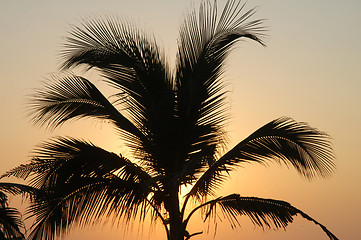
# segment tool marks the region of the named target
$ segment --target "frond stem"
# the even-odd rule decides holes
[[[186,206],[188,203],[190,196],[190,194],[187,194],[182,207],[181,212],[181,218],[183,219],[185,212]]]
[[[164,218],[157,208],[153,205],[149,199],[146,199],[146,200],[155,211],[158,216],[161,220],[165,229],[167,235],[167,239],[170,239],[170,232],[167,226],[166,220]]]
[[[222,197],[218,197],[220,198],[214,199],[212,200],[199,205],[200,206],[195,207],[189,214],[188,216],[183,222],[184,229],[186,229],[186,227],[192,215],[199,209],[205,206],[213,203],[220,199]]]

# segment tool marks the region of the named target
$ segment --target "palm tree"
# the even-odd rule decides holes
[[[125,226],[136,219],[150,217],[153,222],[160,222],[164,227],[167,239],[174,240],[188,239],[200,233],[187,232],[188,221],[199,211],[205,220],[214,218],[221,211],[232,226],[238,225],[238,217],[244,215],[249,217],[255,225],[266,228],[283,228],[293,221],[294,216],[298,214],[320,226],[330,239],[337,239],[329,230],[305,213],[284,201],[241,196],[237,194],[222,196],[215,195],[230,172],[246,163],[265,163],[269,161],[277,161],[294,167],[299,173],[307,178],[329,175],[334,169],[332,148],[328,136],[304,123],[297,122],[290,118],[282,117],[263,126],[231,149],[226,151],[227,138],[224,128],[229,118],[225,85],[223,80],[224,64],[231,49],[242,39],[249,39],[264,45],[262,38],[264,34],[263,20],[251,20],[256,10],[252,9],[241,14],[245,5],[237,1],[229,0],[219,16],[216,3],[201,2],[199,13],[192,10],[181,25],[175,71],[171,71],[164,55],[153,38],[127,21],[112,17],[85,20],[81,26],[73,26],[62,54],[63,60],[61,69],[65,70],[80,66],[88,70],[95,69],[117,93],[111,96],[117,100],[110,102],[92,82],[83,77],[69,73],[65,75],[55,76],[37,91],[32,103],[34,122],[55,128],[70,120],[88,118],[100,119],[112,125],[130,150],[132,159],[105,150],[87,141],[70,137],[58,137],[41,144],[35,151],[35,155],[31,162],[14,168],[4,175],[30,180],[29,185],[40,190],[34,195],[28,211],[36,220],[28,239],[52,239],[76,225],[84,226],[97,223],[105,216],[114,222],[125,221]],[[184,198],[180,198],[180,189],[183,185],[191,188]]]
[[[31,187],[28,187],[20,184],[10,183],[0,183],[0,239],[9,240],[20,240],[25,239],[24,233],[25,229],[24,223],[22,221],[20,212],[15,208],[9,207],[8,198],[6,193],[15,194],[20,194],[20,193],[24,194],[30,191]]]

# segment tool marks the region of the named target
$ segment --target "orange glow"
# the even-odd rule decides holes
[[[267,167],[256,165],[246,165],[231,175],[229,180],[218,194],[223,195],[236,192],[246,196],[254,196],[286,200],[307,213],[329,228],[341,239],[353,239],[360,235],[361,169],[360,127],[361,119],[361,75],[360,66],[361,60],[360,1],[272,1],[248,0],[247,6],[260,6],[257,16],[268,19],[267,23],[270,27],[266,41],[268,47],[264,48],[246,41],[240,43],[231,56],[226,80],[231,84],[231,104],[230,147],[267,122],[281,116],[290,116],[299,121],[305,121],[332,136],[337,160],[337,170],[332,178],[308,181],[299,177],[293,169],[273,164]],[[0,43],[2,50],[0,57],[1,75],[0,89],[1,93],[0,151],[1,157],[0,169],[3,173],[11,168],[27,161],[33,147],[52,136],[62,135],[83,138],[110,151],[131,157],[125,146],[107,125],[93,122],[71,123],[53,132],[32,125],[26,117],[26,96],[33,93],[33,89],[38,87],[46,74],[57,71],[57,54],[60,50],[69,23],[76,23],[81,16],[108,12],[129,16],[145,28],[154,32],[172,61],[176,52],[176,41],[179,23],[183,12],[188,9],[192,1],[74,1],[66,0],[57,2],[41,0],[37,1],[2,1],[0,19],[2,24]],[[285,231],[263,231],[253,227],[247,218],[241,219],[242,227],[232,231],[225,222],[218,221],[216,239],[279,240],[326,239],[321,229],[298,217]],[[155,228],[146,223],[141,232],[136,225],[127,233],[109,227],[75,230],[65,240],[83,239],[94,240],[105,239],[110,240],[165,239],[164,231],[159,224]],[[196,215],[191,222],[191,231],[205,231],[202,235],[191,238],[195,240],[211,239],[214,233],[214,225],[210,224],[208,236],[206,223]],[[226,1],[220,0],[218,4],[222,5]],[[181,195],[187,190],[182,187]]]

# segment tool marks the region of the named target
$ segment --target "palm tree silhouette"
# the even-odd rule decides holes
[[[36,220],[28,239],[52,239],[76,224],[83,226],[98,223],[103,216],[108,217],[117,222],[124,220],[126,224],[139,217],[142,221],[147,216],[163,225],[168,239],[175,240],[188,239],[200,233],[187,232],[188,221],[199,211],[205,220],[218,217],[221,212],[233,227],[238,225],[238,216],[247,215],[255,225],[267,228],[283,228],[293,221],[293,217],[298,214],[320,226],[330,239],[337,239],[330,231],[302,211],[283,201],[242,196],[235,194],[217,197],[216,193],[232,170],[246,163],[276,161],[295,167],[298,172],[307,178],[329,175],[333,170],[333,152],[327,135],[309,126],[286,117],[279,118],[263,126],[230,150],[225,150],[227,139],[224,127],[228,119],[226,91],[223,77],[225,60],[236,43],[243,39],[250,39],[264,45],[262,38],[264,34],[263,20],[251,20],[256,10],[243,11],[245,5],[237,1],[229,0],[219,16],[216,3],[202,2],[198,13],[194,10],[189,13],[180,28],[175,71],[171,71],[165,57],[153,37],[136,28],[131,22],[114,17],[107,17],[87,20],[80,26],[73,26],[62,54],[63,60],[62,71],[82,65],[87,70],[94,69],[118,92],[112,96],[116,101],[110,102],[90,80],[74,74],[56,76],[37,92],[32,103],[34,121],[55,128],[70,120],[88,118],[100,119],[112,124],[131,151],[132,159],[105,150],[87,141],[68,137],[58,137],[44,143],[38,147],[31,162],[8,171],[4,176],[13,176],[25,179],[30,178],[29,185],[40,190],[33,196],[28,212]],[[190,190],[182,200],[180,197],[180,186],[188,186]]]
[[[8,199],[6,192],[14,195],[30,193],[33,189],[30,187],[24,185],[12,183],[0,183],[0,239],[9,240],[25,240],[25,234],[24,236],[25,227],[23,222],[21,216],[20,212],[15,208],[9,206]]]

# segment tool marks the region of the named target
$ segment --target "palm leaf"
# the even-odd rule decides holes
[[[198,14],[193,10],[186,18],[180,29],[180,35],[178,44],[179,50],[177,55],[176,78],[175,78],[177,93],[177,105],[180,125],[188,138],[184,137],[181,142],[189,142],[188,153],[189,162],[188,165],[195,167],[193,168],[188,166],[190,175],[198,171],[200,166],[197,162],[204,161],[209,164],[212,164],[219,149],[223,147],[225,134],[223,130],[223,126],[228,118],[227,114],[225,85],[222,78],[224,67],[224,63],[230,51],[236,42],[243,38],[248,38],[263,44],[261,39],[263,28],[261,25],[263,20],[249,20],[254,13],[253,9],[241,15],[244,6],[234,1],[228,1],[219,18],[218,16],[216,2],[212,4],[207,1],[203,1]],[[207,151],[202,155],[198,153],[204,149],[213,149],[213,152]]]
[[[4,238],[1,239],[25,239],[25,237],[23,233],[22,232],[25,227],[24,226],[22,221],[21,220],[21,215],[17,209],[9,207],[1,207],[0,210],[0,231]]]
[[[252,39],[260,43],[263,43],[259,38],[263,29],[261,26],[262,20],[246,21],[254,14],[254,10],[251,10],[242,15],[240,13],[244,7],[234,1],[228,1],[226,6],[218,20],[216,2],[212,5],[207,1],[202,2],[198,17],[196,12],[192,11],[185,20],[180,29],[179,50],[177,57],[176,79],[177,93],[179,97],[179,112],[185,116],[194,118],[201,123],[211,121],[221,122],[220,119],[224,102],[224,85],[220,79],[224,70],[224,62],[230,50],[239,39],[244,37]]]
[[[140,129],[151,130],[146,124],[146,120],[150,120],[151,114],[162,119],[162,116],[157,115],[168,113],[168,117],[172,115],[174,101],[173,84],[169,68],[155,40],[151,40],[146,33],[142,32],[133,26],[130,22],[117,18],[110,18],[108,17],[91,20],[87,20],[79,27],[73,27],[68,38],[68,43],[63,53],[64,62],[63,67],[68,68],[83,65],[89,68],[96,67],[104,76],[107,82],[119,89],[121,91],[118,95],[119,101],[125,104],[125,108],[130,116]],[[161,107],[162,111],[158,111]]]
[[[36,156],[31,163],[22,165],[6,173],[5,176],[13,176],[25,178],[30,177],[30,185],[39,189],[34,192],[30,207],[27,212],[29,219],[34,216],[36,220],[29,239],[52,239],[56,236],[67,231],[71,227],[77,224],[82,226],[94,223],[103,216],[118,218],[116,222],[122,217],[128,221],[139,214],[143,217],[150,207],[153,212],[152,206],[148,204],[148,195],[159,187],[151,176],[139,166],[120,155],[108,152],[88,142],[71,138],[59,138],[43,143],[35,152]]]
[[[331,240],[337,240],[338,238],[334,235],[324,226],[303,212],[286,202],[277,200],[251,197],[242,197],[237,194],[232,194],[225,197],[221,197],[207,202],[194,209],[193,211],[185,222],[186,225],[189,219],[194,212],[201,208],[205,209],[205,220],[212,218],[217,218],[217,214],[219,211],[223,213],[223,217],[228,220],[233,228],[239,226],[238,217],[244,215],[248,216],[254,224],[261,227],[274,228],[285,228],[289,223],[293,222],[293,217],[299,214],[306,219],[321,227],[323,230]]]
[[[38,194],[28,209],[28,217],[37,219],[32,227],[29,239],[54,239],[55,237],[65,233],[73,226],[78,226],[82,227],[100,223],[105,219],[101,217],[108,217],[115,226],[123,218],[128,223],[124,226],[128,226],[129,221],[134,218],[139,214],[144,217],[150,206],[147,203],[147,197],[150,190],[146,182],[136,183],[132,181],[126,181],[116,177],[100,178],[91,178],[83,177],[76,181],[73,178],[71,182],[59,184],[53,188],[49,188]]]
[[[271,161],[283,162],[287,165],[291,165],[302,175],[310,179],[318,175],[323,176],[327,176],[334,170],[333,155],[332,148],[327,135],[311,127],[305,123],[300,123],[296,122],[292,119],[283,117],[270,122],[256,131],[221,157],[203,173],[191,190],[188,196],[196,196],[200,198],[213,194],[228,174],[229,171],[242,164],[251,162],[264,163]]]
[[[33,114],[33,119],[35,123],[43,124],[47,123],[54,128],[69,120],[89,117],[112,121],[118,129],[126,131],[127,134],[123,134],[124,138],[130,141],[140,141],[137,139],[142,138],[142,135],[136,127],[113,106],[91,82],[86,79],[79,76],[72,75],[56,76],[54,74],[52,81],[48,81],[45,85],[44,89],[38,89],[36,94],[31,103],[31,114]]]
[[[28,194],[31,196],[36,190],[36,189],[30,186],[22,184],[17,183],[1,182],[0,183],[0,191],[8,193],[14,195],[23,194],[27,195]],[[0,177],[0,178],[8,176],[5,173],[4,175]]]
[[[130,144],[134,154],[146,164],[150,165],[160,173],[168,168],[167,160],[175,158],[167,153],[160,157],[158,149],[174,149],[174,127],[176,123],[174,83],[168,66],[154,39],[150,41],[147,34],[138,30],[131,24],[118,18],[100,18],[93,20],[87,20],[79,27],[74,27],[71,32],[63,55],[64,59],[64,69],[81,65],[89,68],[96,67],[103,75],[105,80],[121,92],[114,95],[119,99],[115,102],[123,107],[133,123],[145,136],[139,144]]]
[[[20,212],[16,209],[8,206],[7,197],[2,191],[0,191],[0,239],[25,239],[23,232],[26,229],[22,221]],[[6,183],[1,183],[1,190],[4,189],[13,193],[17,193],[21,191],[19,186],[15,187],[11,187]]]
[[[23,164],[5,173],[3,177],[15,176],[19,178],[26,179],[30,176],[32,185],[37,188],[53,186],[58,183],[71,181],[71,178],[75,178],[83,176],[97,177],[101,177],[109,175],[115,175],[124,179],[131,179],[134,181],[141,179],[148,182],[152,177],[139,166],[122,156],[109,152],[86,141],[70,138],[59,137],[40,145],[34,152],[35,156],[29,164]]]

